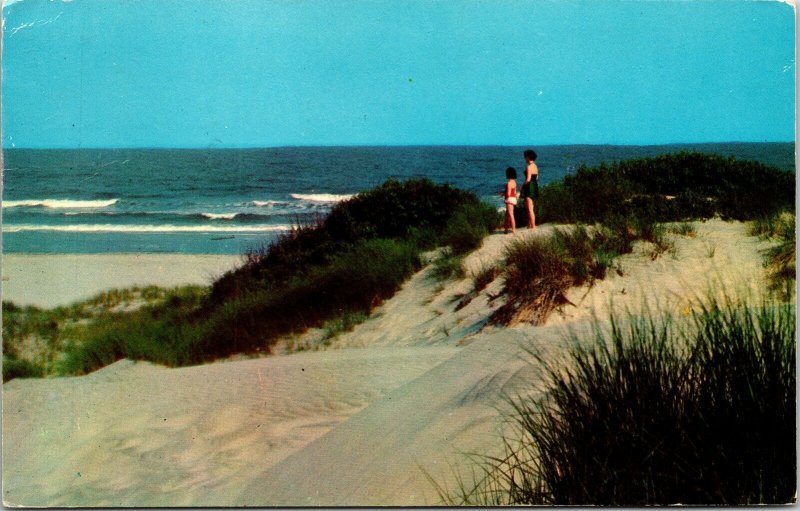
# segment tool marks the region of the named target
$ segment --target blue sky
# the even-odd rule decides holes
[[[784,3],[760,1],[486,0],[421,1],[183,0],[16,0],[3,7],[3,143],[5,147],[241,147],[296,145],[472,144],[507,145],[591,143],[644,144],[715,141],[789,141],[794,139],[794,9]]]

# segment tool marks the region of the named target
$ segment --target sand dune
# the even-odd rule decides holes
[[[427,480],[426,473],[444,485],[452,487],[454,472],[469,474],[462,452],[494,452],[500,447],[501,424],[496,410],[504,405],[504,396],[528,389],[531,381],[539,376],[537,368],[520,348],[535,346],[541,353],[564,347],[564,332],[562,327],[547,327],[536,330],[514,328],[483,335],[449,359],[418,378],[397,389],[336,427],[326,435],[255,477],[240,497],[233,501],[234,505],[327,506],[433,505],[441,502],[434,486]],[[313,464],[313,475],[308,471]]]
[[[691,306],[691,299],[714,283],[755,296],[765,284],[759,251],[765,244],[746,236],[743,224],[711,221],[699,225],[696,238],[675,237],[676,252],[651,261],[646,244],[620,259],[622,271],[593,286],[571,290],[569,297],[574,304],[554,313],[546,326],[491,327],[486,320],[503,298],[492,299],[503,283],[498,279],[462,309],[454,311],[461,296],[472,290],[469,278],[444,284],[433,282],[426,269],[413,277],[367,321],[328,344],[319,344],[319,331],[290,340],[320,350],[170,370],[144,363],[120,362],[86,377],[12,381],[4,385],[4,502],[32,506],[107,506],[436,505],[440,500],[426,473],[445,486],[453,486],[454,471],[469,472],[463,452],[498,452],[503,425],[500,412],[506,394],[534,392],[543,379],[524,350],[537,350],[546,360],[564,353],[567,329],[584,333],[613,310],[639,310],[645,300],[679,313]],[[511,236],[493,235],[466,262],[469,272],[486,262],[498,262]],[[518,236],[545,235],[544,229],[535,233],[521,232]]]
[[[256,474],[303,447],[373,401],[453,355],[453,348],[429,348],[421,350],[399,349],[349,350],[266,358],[169,370],[149,364],[122,361],[85,377],[38,380],[14,380],[4,385],[4,502],[29,506],[148,506],[229,505]]]

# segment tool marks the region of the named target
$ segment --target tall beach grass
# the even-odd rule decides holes
[[[764,261],[771,290],[780,293],[785,299],[789,299],[796,294],[796,218],[793,212],[785,211],[776,214],[760,217],[750,222],[749,227],[750,234],[772,242],[772,246],[764,251]]]
[[[566,360],[544,362],[547,391],[536,398],[513,398],[511,418],[517,433],[504,440],[505,455],[482,458],[476,485],[463,485],[445,498],[449,503],[477,505],[592,505],[635,506],[676,504],[705,505],[791,504],[796,498],[796,443],[795,306],[771,301],[747,309],[713,301],[707,307],[699,306],[687,325],[663,316],[612,320],[610,332],[599,329],[593,343],[586,347],[586,340],[574,338],[575,347]]]

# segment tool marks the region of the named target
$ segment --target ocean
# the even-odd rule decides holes
[[[424,177],[471,191],[489,203],[502,207],[498,193],[503,188],[505,167],[525,168],[521,153],[527,147],[447,146],[412,147],[296,147],[253,149],[80,149],[74,150],[4,149],[2,240],[4,253],[157,253],[240,254],[271,242],[280,232],[323,215],[337,202],[393,178]],[[540,183],[544,185],[576,171],[579,165],[650,156],[687,149],[751,159],[791,171],[795,170],[794,143],[730,143],[654,146],[563,145],[534,147],[539,155]]]

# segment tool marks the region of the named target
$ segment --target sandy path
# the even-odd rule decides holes
[[[323,353],[310,353],[168,370],[145,363],[122,361],[85,377],[36,380],[14,380],[4,385],[3,441],[4,502],[29,506],[228,506],[254,476],[330,430],[336,424],[398,386],[417,377],[453,354],[453,348],[429,348],[420,350],[396,349],[351,350]]]
[[[491,452],[500,446],[501,423],[498,419],[498,407],[504,407],[504,395],[530,391],[535,381],[541,381],[540,369],[519,348],[535,349],[544,356],[556,352],[562,352],[567,343],[564,327],[520,327],[480,335],[452,358],[372,404],[305,448],[255,477],[243,493],[232,504],[242,506],[420,506],[441,503],[435,487],[426,477],[426,472],[442,486],[454,488],[454,470],[468,477],[464,452]]]
[[[2,300],[9,300],[21,305],[34,305],[47,308],[68,304],[91,297],[108,289],[152,285],[171,287],[187,284],[209,285],[216,277],[241,264],[241,256],[164,254],[4,254],[2,264]]]

